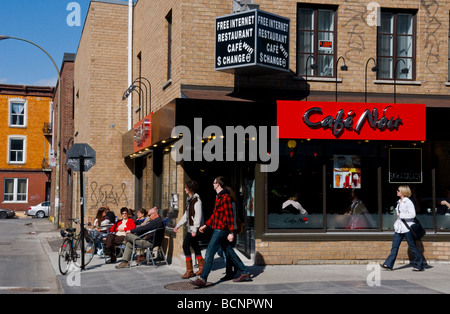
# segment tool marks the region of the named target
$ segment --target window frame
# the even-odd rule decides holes
[[[377,72],[377,80],[399,81],[403,81],[408,82],[416,80],[417,44],[417,10],[402,9],[382,8],[381,13],[393,13],[393,28],[392,33],[380,33],[381,26],[377,26],[377,45],[376,49],[377,57],[377,65],[380,66],[380,59],[387,59],[392,58],[392,64],[390,69],[392,72],[392,77],[380,77],[380,71]],[[398,54],[398,16],[400,14],[412,14],[412,35],[406,35],[400,34],[401,37],[412,36],[412,57],[399,57]],[[393,35],[392,44],[392,56],[379,56],[379,39],[380,35]],[[411,78],[405,78],[397,77],[397,74],[393,72],[398,72],[399,70],[400,62],[396,68],[396,64],[400,59],[411,60]]]
[[[28,105],[28,101],[24,99],[18,98],[10,98],[8,104],[8,126],[11,128],[26,128],[27,126],[27,121]],[[12,108],[13,104],[17,104],[18,103],[23,104],[24,106],[23,120],[23,124],[13,124],[13,112]]]
[[[27,137],[22,135],[9,135],[8,137],[7,150],[7,160],[8,164],[13,165],[21,165],[26,164],[27,142],[26,144]],[[12,161],[11,158],[11,141],[14,140],[22,140],[23,144],[22,153],[22,160],[20,161]]]
[[[300,3],[297,6],[297,19],[296,50],[297,48],[296,57],[296,72],[298,76],[305,76],[319,78],[336,78],[337,73],[336,68],[337,53],[338,33],[338,5],[320,5]],[[319,53],[319,33],[330,32],[328,31],[319,31],[319,10],[329,10],[333,11],[333,51],[331,54]],[[323,55],[328,55],[333,57],[333,76],[318,76],[319,70],[319,56]],[[302,53],[299,44],[300,43],[299,36],[300,32],[307,32],[312,30],[314,38],[313,41],[314,48],[312,53]],[[298,22],[300,14],[299,15],[301,9],[309,9],[314,11],[313,24],[314,30],[305,29],[301,29]],[[307,59],[311,54],[314,59],[308,62],[309,67],[313,62],[318,66],[312,69],[312,74],[306,74],[309,72],[301,73],[306,69],[300,69],[298,60],[300,55],[305,55]]]
[[[27,178],[4,178],[3,193],[3,199],[2,203],[28,203],[28,199],[29,179]],[[26,184],[25,200],[18,200],[19,193],[18,190],[19,184],[19,180],[25,180]],[[13,180],[13,194],[12,192],[13,199],[11,200],[6,200],[5,197],[7,193],[6,192],[6,184],[8,180]],[[9,196],[12,193],[8,193]]]

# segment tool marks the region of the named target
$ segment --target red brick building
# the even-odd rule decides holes
[[[0,89],[0,187],[1,194],[0,207],[20,211],[26,211],[29,206],[33,206],[50,199],[50,179],[49,152],[52,146],[52,124],[51,109],[54,88],[50,87],[27,86],[17,85],[7,85],[1,84]]]

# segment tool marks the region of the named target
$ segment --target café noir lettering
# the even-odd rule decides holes
[[[279,128],[279,139],[310,139],[349,140],[382,140],[405,141],[426,141],[426,104],[411,104],[385,103],[343,102],[278,100],[277,105],[277,124]]]
[[[322,108],[318,107],[314,107],[306,111],[303,116],[303,122],[311,128],[317,128],[330,129],[333,135],[338,138],[342,135],[345,130],[353,131],[359,134],[366,123],[367,123],[370,128],[382,131],[387,130],[391,131],[398,130],[403,123],[401,118],[392,116],[386,116],[387,109],[392,106],[386,106],[381,114],[379,113],[377,108],[366,109],[358,118],[353,110],[346,112],[342,109],[338,110],[335,116],[329,115],[317,122],[313,122],[318,115],[323,116]]]

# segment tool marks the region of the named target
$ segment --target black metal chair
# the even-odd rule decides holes
[[[166,265],[168,264],[166,257],[162,248],[162,243],[164,239],[164,232],[165,228],[160,228],[153,230],[143,234],[136,238],[133,242],[133,246],[132,257],[137,249],[147,249],[146,254],[146,262],[149,266],[150,260],[155,268],[157,267],[155,263],[155,258],[158,258],[158,254],[161,254]],[[144,247],[140,246],[136,246],[136,241],[141,240],[147,237],[152,234],[153,234],[148,241],[149,245]],[[131,268],[131,261],[129,264]],[[153,249],[157,248],[156,251]]]

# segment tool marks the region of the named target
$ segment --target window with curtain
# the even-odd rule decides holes
[[[381,23],[378,28],[377,43],[377,51],[379,71],[378,72],[378,79],[394,79],[394,71],[395,73],[395,79],[402,80],[412,80],[414,76],[415,52],[415,14],[402,12],[381,12]]]
[[[27,200],[28,179],[24,178],[6,178],[4,181],[4,191],[3,202],[26,202]]]
[[[21,127],[25,126],[25,103],[23,102],[11,102],[10,105],[10,126],[17,126]]]
[[[298,21],[297,38],[297,75],[303,75],[325,77],[331,77],[335,76],[334,65],[335,60],[336,44],[335,40],[336,36],[335,24],[336,10],[334,7],[299,7],[297,17]]]

